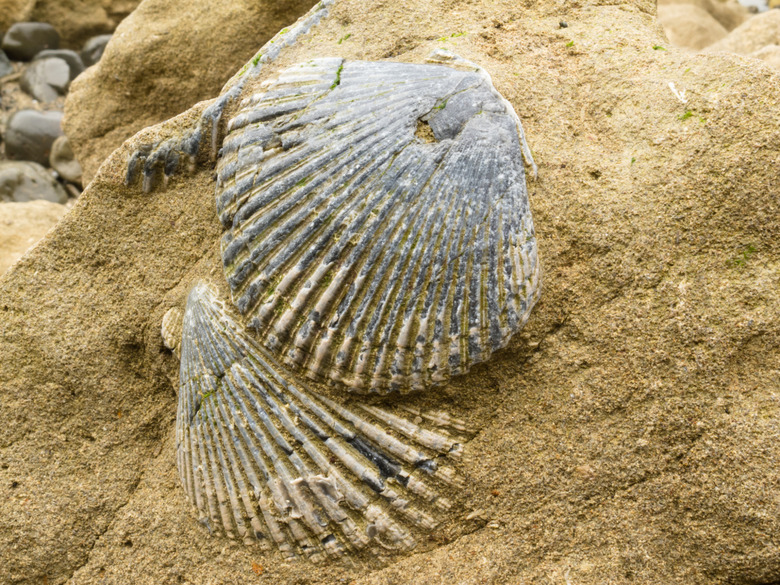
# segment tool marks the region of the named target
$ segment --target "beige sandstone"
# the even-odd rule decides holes
[[[466,447],[467,497],[485,511],[486,526],[450,542],[443,537],[424,544],[418,554],[381,563],[364,557],[313,566],[210,535],[196,520],[178,485],[173,430],[177,360],[161,346],[160,320],[198,278],[221,279],[211,166],[206,151],[195,173],[176,176],[166,188],[147,194],[123,184],[128,154],[143,144],[170,136],[196,121],[205,104],[133,137],[110,156],[74,208],[44,241],[0,279],[0,563],[9,584],[190,583],[422,584],[752,584],[780,582],[780,348],[780,274],[776,127],[780,98],[777,76],[760,62],[726,54],[691,55],[667,46],[649,0],[572,3],[438,0],[427,3],[339,0],[326,20],[265,70],[258,81],[302,59],[325,55],[420,62],[435,48],[446,47],[484,66],[520,116],[540,170],[538,180],[528,184],[544,275],[544,293],[524,332],[495,359],[425,397],[404,397],[414,405],[447,409],[481,431]],[[118,83],[129,92],[190,83],[193,71],[184,58],[141,79],[126,73]],[[227,60],[234,57],[230,30],[200,42],[193,30],[170,30],[172,37],[190,35],[192,51]],[[231,25],[224,3],[216,3],[197,21],[200,34]],[[95,135],[128,132],[108,130],[115,105],[102,110],[93,98]],[[149,56],[150,36],[121,46],[130,59]],[[182,3],[169,0],[154,5],[176,10]]]
[[[0,203],[0,274],[4,273],[13,264],[30,248],[44,236],[48,230],[56,224],[66,212],[66,207],[60,204],[46,201],[31,201],[22,203],[12,202]]]

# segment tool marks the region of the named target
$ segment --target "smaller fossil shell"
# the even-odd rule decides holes
[[[232,319],[207,285],[197,285],[190,293],[183,321],[179,397],[176,428],[178,466],[182,485],[201,516],[201,522],[234,538],[275,545],[287,556],[305,555],[314,560],[378,545],[381,549],[406,550],[415,547],[419,537],[439,527],[442,515],[455,509],[447,495],[461,483],[450,462],[461,454],[460,421],[441,419],[453,429],[453,433],[436,432],[376,406],[361,406],[353,410],[311,391],[282,367]]]

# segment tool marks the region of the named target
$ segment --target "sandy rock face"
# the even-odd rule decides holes
[[[728,31],[732,30],[743,23],[751,17],[750,12],[736,0],[657,0],[659,19],[670,6],[693,6],[705,11],[711,16]]]
[[[57,223],[66,212],[66,208],[62,205],[46,201],[32,201],[23,203],[0,203],[0,275],[4,272],[15,262],[52,227]]]
[[[661,23],[669,40],[676,46],[698,51],[724,38],[728,32],[736,28],[750,18],[750,12],[736,0],[658,0],[658,19]]]
[[[733,31],[719,42],[707,48],[708,52],[717,52],[724,51],[747,55],[759,50],[766,46],[780,44],[780,11],[772,10],[755,16]]]
[[[708,12],[702,8],[691,4],[673,4],[659,9],[658,20],[663,26],[669,40],[676,46],[699,50],[712,44],[725,37],[728,33],[725,27],[720,23]]]
[[[84,183],[89,182],[104,159],[125,140],[141,129],[178,114],[197,102],[214,96],[225,82],[262,44],[283,27],[292,23],[313,4],[313,0],[291,0],[287,2],[232,1],[225,10],[215,10],[210,0],[198,0],[187,4],[187,10],[181,10],[177,0],[146,0],[117,29],[97,67],[89,70],[72,85],[66,102],[64,127],[72,142],[74,151],[84,170]]]
[[[147,194],[123,184],[129,154],[144,145],[179,136],[199,119],[206,104],[140,133],[113,154],[71,212],[36,249],[0,279],[0,382],[4,399],[0,420],[0,559],[11,583],[232,583],[262,577],[273,583],[656,583],[660,584],[769,583],[778,581],[780,425],[780,266],[774,249],[779,237],[776,128],[780,93],[775,75],[759,62],[723,54],[691,56],[675,49],[652,50],[665,42],[648,1],[562,8],[548,4],[410,4],[338,0],[321,23],[267,67],[245,89],[251,92],[275,71],[312,57],[421,62],[433,49],[445,47],[483,66],[520,116],[539,169],[539,180],[528,185],[546,288],[525,330],[498,357],[440,388],[405,398],[412,406],[445,409],[481,431],[465,447],[466,498],[482,509],[487,525],[450,542],[444,533],[407,558],[310,565],[284,562],[277,554],[214,537],[192,516],[176,477],[173,433],[177,360],[163,348],[159,332],[163,314],[181,302],[195,279],[222,279],[211,167],[205,147],[195,173],[176,175],[165,188]],[[223,124],[239,104],[230,103]]]

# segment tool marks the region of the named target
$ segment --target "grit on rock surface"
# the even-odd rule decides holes
[[[282,28],[292,23],[314,4],[314,0],[240,0],[219,6],[212,0],[194,0],[184,4],[179,0],[144,0],[134,13],[118,26],[100,62],[77,79],[72,85],[66,101],[64,127],[83,170],[85,185],[91,180],[101,163],[128,138],[143,128],[163,121],[184,111],[197,102],[217,95],[225,82],[269,39]]]
[[[198,523],[178,484],[173,433],[178,361],[162,347],[160,318],[203,275],[221,280],[217,241],[221,230],[214,211],[212,169],[207,162],[150,194],[123,185],[128,154],[141,145],[170,136],[198,118],[205,104],[134,137],[111,156],[75,206],[46,239],[0,279],[0,565],[9,584],[189,583],[382,584],[767,584],[780,581],[780,275],[776,128],[780,103],[779,77],[759,61],[724,54],[692,56],[669,46],[655,20],[653,2],[557,4],[515,1],[395,3],[378,0],[339,0],[328,18],[266,69],[256,83],[302,59],[326,56],[420,62],[435,48],[447,48],[484,66],[519,114],[539,167],[539,179],[528,184],[544,277],[543,296],[523,333],[494,359],[424,397],[404,397],[415,405],[448,410],[480,431],[464,450],[468,497],[489,519],[484,527],[450,542],[443,538],[424,544],[417,554],[380,563],[364,558],[313,565],[215,537]],[[221,42],[196,48],[213,56],[233,39],[226,32]],[[686,95],[684,104],[670,91],[669,82]]]
[[[4,273],[17,260],[34,244],[43,237],[48,230],[58,222],[65,213],[67,208],[61,204],[44,201],[31,201],[22,203],[0,203],[0,274]]]

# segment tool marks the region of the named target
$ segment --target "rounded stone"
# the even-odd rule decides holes
[[[83,72],[85,68],[84,64],[80,55],[74,51],[65,49],[61,49],[59,50],[44,50],[37,54],[34,61],[38,61],[39,59],[56,58],[62,59],[68,64],[70,71],[70,81],[76,78],[79,74]]]
[[[113,35],[108,34],[93,37],[86,42],[81,52],[81,58],[86,68],[98,62],[101,58],[107,44]]]
[[[4,137],[7,158],[14,160],[24,160],[33,161],[47,166],[52,146],[57,137],[63,134],[61,127],[62,113],[57,111],[41,112],[34,110],[20,110],[9,119],[7,129]]]
[[[0,161],[0,202],[23,202],[35,200],[44,200],[56,203],[65,203],[68,198],[67,193],[64,189],[43,166],[33,162]]]
[[[0,50],[0,78],[7,76],[14,72],[13,66],[4,51]]]
[[[59,48],[59,33],[50,25],[45,23],[31,22],[13,24],[3,37],[2,48],[12,60],[29,61],[42,50]]]
[[[67,62],[60,58],[53,57],[36,60],[25,70],[20,81],[21,89],[39,101],[48,102],[56,100],[60,96],[66,93],[71,80],[71,70]]]
[[[68,138],[64,135],[58,137],[54,142],[52,146],[50,158],[50,165],[64,180],[74,183],[81,184],[82,170],[78,161],[76,160]]]

